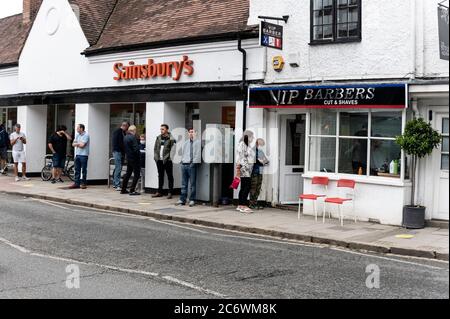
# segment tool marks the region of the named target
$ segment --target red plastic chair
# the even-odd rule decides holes
[[[356,224],[357,220],[357,216],[354,213],[354,206],[355,196],[354,191],[357,183],[353,180],[346,179],[342,179],[338,181],[337,187],[341,191],[345,191],[345,197],[339,197],[327,198],[325,199],[323,217],[323,224],[325,221],[326,203],[331,204],[338,205],[338,209],[340,222],[342,227],[344,224],[344,216],[342,211],[342,207],[345,203],[352,202],[352,213],[354,217]]]
[[[329,177],[313,177],[312,181],[313,189],[315,184],[317,186],[322,186],[323,191],[324,189],[324,194],[304,194],[299,196],[299,198],[298,219],[300,219],[301,211],[301,201],[304,200],[311,200],[313,203],[313,208],[315,215],[316,222],[318,218],[317,206],[316,204],[317,200],[325,198],[327,193],[329,181]]]

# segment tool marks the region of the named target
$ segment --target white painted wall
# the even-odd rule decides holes
[[[19,60],[19,87],[21,92],[33,92],[50,91],[89,87],[88,61],[80,53],[89,46],[88,42],[74,13],[67,0],[44,0],[26,42]]]
[[[357,184],[355,190],[355,211],[360,221],[369,221],[369,219],[380,222],[381,224],[401,226],[402,222],[402,218],[403,206],[409,202],[410,183],[401,183],[396,181],[380,183],[375,183],[368,181],[364,178],[356,177],[351,178],[356,180]],[[328,193],[330,197],[341,197],[346,194],[337,188],[337,180],[343,176],[333,176],[327,175],[330,179],[330,184],[328,188]],[[313,175],[305,175],[304,186],[306,194],[310,193],[314,193],[311,183]],[[313,209],[311,201],[305,201],[303,210],[305,215],[314,215]],[[349,219],[353,219],[352,208],[350,204],[345,204],[343,210],[344,214]],[[333,218],[338,218],[338,213],[337,205],[333,205],[327,204],[327,211],[332,213]],[[323,205],[319,201],[318,208],[319,216],[322,216]]]
[[[146,120],[146,137],[147,141],[146,156],[146,165],[145,188],[158,189],[158,174],[156,164],[154,160],[154,144],[157,137],[160,133],[160,128],[161,124],[168,124],[172,133],[177,140],[180,138],[181,130],[185,130],[185,103],[175,103],[153,102],[147,103]],[[181,188],[181,170],[179,162],[174,161],[173,176],[174,174],[174,188]],[[168,182],[166,174],[164,188],[168,189]],[[177,147],[181,146],[179,143]]]
[[[310,0],[252,0],[249,24],[254,24],[258,23],[257,15],[281,16],[290,14],[290,18],[285,27],[284,51],[268,49],[268,70],[266,80],[269,83],[334,80],[354,80],[369,79],[410,78],[422,76],[433,77],[448,77],[448,62],[439,60],[438,45],[437,6],[438,0],[398,0],[362,1],[362,41],[356,43],[317,45],[310,45]],[[285,69],[280,73],[275,72],[271,66],[272,56],[281,55],[286,59]],[[289,62],[298,62],[300,68],[293,68],[289,66]]]
[[[35,105],[33,106],[19,106],[17,110],[17,123],[21,124],[21,131],[27,136],[27,143],[25,147],[27,166],[27,171],[30,173],[40,173],[45,164],[46,146],[47,142],[46,137],[47,109],[47,105]]]
[[[0,69],[0,95],[7,95],[19,93],[19,83],[18,76],[19,68],[17,67],[12,67],[14,68],[10,68]]]
[[[110,130],[109,126],[110,118],[110,104],[77,104],[75,111],[75,125],[84,124],[90,137],[90,151],[88,163],[88,181],[99,180],[107,180],[109,175],[109,150]]]

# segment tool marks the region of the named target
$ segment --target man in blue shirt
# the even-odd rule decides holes
[[[75,180],[74,184],[69,189],[80,189],[78,188],[87,189],[87,171],[89,152],[89,142],[90,138],[87,132],[85,132],[85,127],[82,123],[77,126],[77,133],[74,140],[73,145],[75,149]],[[80,178],[82,174],[82,179]]]
[[[196,133],[194,129],[191,129],[188,131],[189,135],[189,139],[183,144],[182,149],[182,163],[181,167],[182,173],[182,184],[181,195],[177,205],[181,206],[186,204],[187,196],[188,198],[188,189],[190,185],[189,207],[193,207],[195,205],[196,195],[196,182],[198,165],[201,163],[201,141],[195,138]]]

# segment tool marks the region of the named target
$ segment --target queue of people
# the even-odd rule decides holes
[[[137,135],[137,127],[124,120],[112,135],[112,152],[114,161],[113,184],[114,189],[124,195],[137,196],[141,195],[136,188],[140,178],[144,178],[146,161],[146,134]],[[257,209],[263,209],[258,203],[263,180],[263,167],[270,164],[263,150],[265,143],[263,139],[257,138],[254,146],[255,137],[253,131],[245,131],[237,146],[236,155],[236,176],[240,184],[238,211],[244,213],[251,213]],[[62,173],[66,162],[67,152],[67,143],[71,141],[75,151],[75,175],[74,182],[68,189],[87,189],[87,173],[90,145],[90,138],[83,124],[78,124],[73,142],[64,125],[60,126],[49,138],[48,147],[52,153],[52,161],[53,165],[51,183],[62,183]],[[187,204],[192,208],[196,203],[196,189],[198,169],[202,162],[202,144],[194,128],[189,128],[188,133],[188,138],[181,146],[181,194],[176,205],[183,206]],[[151,197],[156,198],[164,197],[163,191],[166,175],[168,180],[168,192],[167,199],[172,199],[174,190],[173,161],[177,142],[170,132],[168,124],[161,124],[160,133],[156,138],[154,145],[154,160],[158,173],[158,191]],[[27,142],[26,136],[21,130],[20,124],[16,124],[14,132],[8,136],[3,125],[0,125],[0,173],[4,174],[7,161],[7,150],[11,145],[14,164],[15,181],[29,180],[26,174],[26,157],[24,146]],[[18,164],[22,164],[22,178],[18,177]],[[125,158],[127,169],[122,179],[122,170]],[[133,175],[130,187],[129,182]]]

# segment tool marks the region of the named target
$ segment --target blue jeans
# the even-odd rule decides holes
[[[88,156],[76,156],[75,161],[75,185],[79,186],[82,185],[87,185],[87,172],[88,160]],[[82,175],[82,181],[81,178],[81,173]]]
[[[182,170],[182,184],[180,200],[181,202],[185,203],[188,195],[188,188],[190,185],[190,201],[195,201],[196,199],[196,190],[197,168],[197,164],[193,164],[187,165],[182,164],[181,168]]]
[[[115,167],[113,174],[113,187],[117,187],[116,188],[121,186],[121,182],[122,164],[122,153],[120,152],[113,152],[114,163]]]

